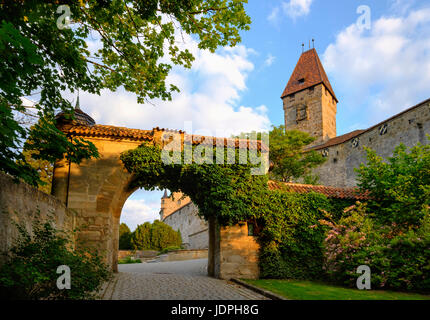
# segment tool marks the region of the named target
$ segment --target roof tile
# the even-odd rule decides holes
[[[287,183],[270,180],[268,184],[270,190],[283,190],[287,192],[305,193],[314,192],[323,194],[329,198],[345,199],[356,200],[365,200],[370,199],[369,193],[364,193],[360,192],[358,188],[342,188],[326,186],[318,185],[312,185],[293,183]]]
[[[288,95],[295,93],[314,86],[318,84],[323,83],[330,92],[336,101],[338,101],[330,83],[321,62],[315,49],[312,49],[305,52],[301,55],[297,64],[289,80],[287,85],[282,94],[281,99]],[[304,82],[300,82],[301,79],[304,79]]]

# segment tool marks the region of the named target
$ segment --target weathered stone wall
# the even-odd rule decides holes
[[[254,279],[258,278],[259,274],[258,259],[259,245],[257,242],[256,237],[248,235],[248,228],[246,223],[241,223],[237,225],[218,228],[219,251],[216,259],[220,259],[215,264],[217,268],[217,277],[224,279],[238,278],[247,279]]]
[[[69,165],[64,159],[59,161],[55,164],[53,190],[53,194],[77,212],[76,224],[79,229],[77,237],[77,245],[81,246],[97,248],[100,254],[106,257],[106,262],[116,271],[117,267],[119,236],[119,224],[122,208],[126,200],[135,190],[128,187],[133,176],[127,172],[120,159],[120,155],[124,151],[138,147],[143,142],[134,140],[97,137],[86,137],[85,139],[95,144],[100,155],[100,159],[90,159],[82,161],[80,165],[74,164]]]
[[[174,192],[172,195],[166,198],[163,197],[161,200],[161,205],[160,216],[161,220],[163,220],[178,209],[191,202],[191,200],[188,196],[184,196],[183,193],[179,192]]]
[[[204,249],[208,248],[208,225],[206,221],[198,216],[198,209],[191,201],[189,203],[181,207],[173,213],[166,217],[163,221],[165,223],[172,227],[175,230],[180,230],[182,238],[183,245],[188,249]]]
[[[359,167],[360,163],[365,162],[365,153],[363,145],[373,149],[381,156],[385,158],[391,156],[395,147],[401,143],[410,147],[420,143],[424,144],[429,143],[425,135],[430,133],[430,99],[420,105],[397,115],[365,131],[354,138],[337,145],[326,148],[326,152],[328,151],[327,161],[321,166],[315,169],[314,173],[320,176],[319,183],[323,185],[341,187],[350,187],[356,185],[356,175],[354,168]],[[354,139],[358,139],[358,145],[356,148],[352,143]],[[386,126],[386,133],[384,129],[383,131],[381,126]],[[324,149],[320,149],[319,152],[323,152]],[[383,135],[379,133],[385,132]]]
[[[18,235],[18,231],[12,222],[23,224],[31,232],[32,228],[32,224],[35,218],[42,222],[47,221],[49,214],[52,215],[53,221],[56,228],[67,232],[73,230],[75,225],[75,211],[67,209],[61,201],[55,197],[47,194],[23,182],[14,181],[12,177],[0,172],[0,251],[5,251],[9,249]],[[39,209],[40,215],[35,215]]]
[[[317,138],[313,144],[316,145],[336,136],[336,121],[337,103],[331,94],[322,83],[312,88],[303,90],[292,95],[287,96],[283,98],[283,103],[285,122],[285,126],[287,130],[298,130],[307,132]],[[298,110],[306,105],[306,117],[298,122],[297,117]]]

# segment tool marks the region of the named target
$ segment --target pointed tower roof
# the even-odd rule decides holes
[[[323,83],[330,92],[335,100],[338,102],[321,62],[317,53],[315,49],[311,49],[307,51],[302,53],[296,66],[281,97],[282,98],[288,95],[293,94],[321,83]]]
[[[167,191],[165,188],[164,193],[162,199],[168,198]]]

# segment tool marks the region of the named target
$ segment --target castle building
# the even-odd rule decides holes
[[[391,156],[395,147],[401,143],[411,147],[419,143],[424,144],[429,143],[426,134],[430,134],[430,99],[424,101],[367,129],[356,130],[337,137],[336,130],[336,117],[338,100],[330,83],[315,48],[302,53],[282,95],[286,130],[297,130],[304,131],[317,138],[310,148],[321,153],[328,160],[312,172],[319,177],[319,184],[327,186],[342,187],[352,187],[357,185],[355,168],[365,161],[365,155],[364,146],[371,148],[384,158]]]
[[[357,130],[338,136],[336,130],[337,98],[315,48],[302,53],[294,70],[281,96],[283,105],[286,130],[300,130],[308,133],[316,138],[309,148],[317,151],[327,158],[326,162],[313,170],[313,174],[318,175],[321,187],[301,185],[297,184],[295,192],[302,192],[305,187],[320,192],[335,190],[327,196],[338,195],[342,193],[342,188],[353,187],[357,185],[355,168],[365,161],[364,145],[374,150],[384,158],[391,156],[395,147],[401,143],[411,147],[419,143],[424,144],[429,143],[426,134],[430,134],[430,99],[422,102],[367,129]],[[208,239],[207,223],[198,216],[198,209],[188,198],[179,193],[175,193],[169,198],[166,192],[161,201],[160,217],[162,221],[181,231],[183,242],[188,248],[198,249],[207,247]]]
[[[198,216],[198,209],[188,196],[184,196],[181,192],[174,192],[168,196],[167,191],[165,191],[161,201],[160,220],[172,227],[175,231],[179,230],[181,232],[182,242],[183,246],[187,249],[207,249],[209,244],[208,222]]]

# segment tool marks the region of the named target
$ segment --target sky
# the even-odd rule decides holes
[[[302,42],[308,50],[310,39],[315,39],[315,46],[338,99],[337,128],[338,135],[358,129],[365,129],[389,117],[430,97],[430,0],[347,0],[250,0],[245,9],[252,19],[251,30],[242,33],[242,43],[234,48],[221,48],[214,53],[198,50],[196,41],[191,37],[185,37],[184,41],[196,58],[191,70],[175,67],[168,78],[182,90],[170,102],[154,101],[154,105],[138,105],[135,96],[122,90],[115,92],[103,91],[101,97],[80,92],[80,106],[100,124],[124,126],[132,128],[150,129],[156,126],[173,129],[184,129],[184,121],[192,121],[193,133],[218,136],[217,131],[232,133],[255,130],[268,130],[270,126],[283,124],[283,111],[280,96],[302,52]],[[138,190],[125,203],[121,218],[132,230],[139,224],[157,219],[162,191],[147,192]],[[89,45],[97,46],[96,40]]]

